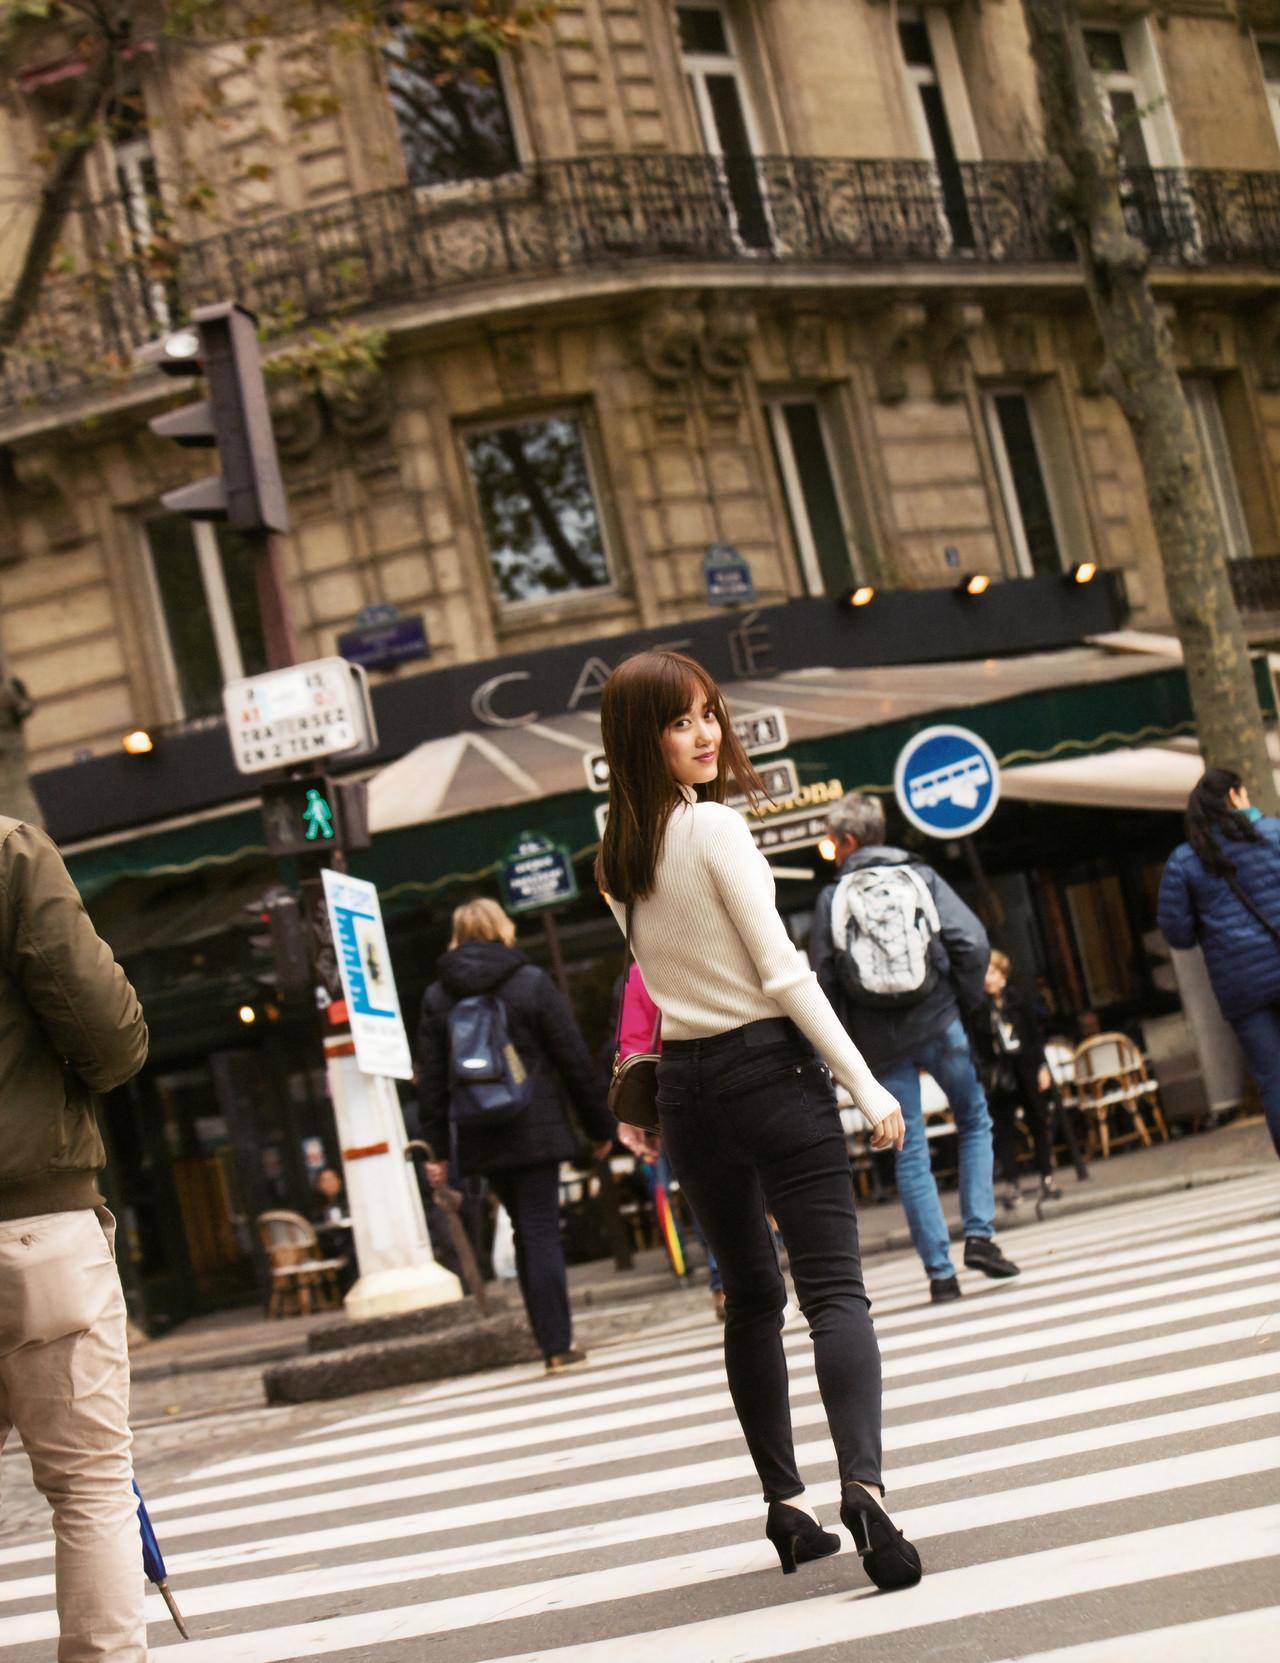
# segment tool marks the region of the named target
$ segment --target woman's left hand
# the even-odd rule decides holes
[[[656,1162],[661,1152],[661,1138],[659,1133],[646,1131],[626,1123],[619,1123],[618,1139],[637,1159],[650,1164]]]
[[[896,1109],[888,1116],[874,1125],[870,1136],[871,1147],[876,1150],[902,1149],[905,1141],[905,1123],[900,1109]]]

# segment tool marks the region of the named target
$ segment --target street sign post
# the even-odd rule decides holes
[[[411,1080],[413,1072],[412,1059],[400,1007],[375,885],[325,867],[321,874],[357,1062],[362,1072]]]
[[[570,852],[537,832],[525,832],[517,838],[502,863],[500,875],[506,911],[515,914],[557,905],[577,898],[578,888]]]
[[[222,694],[235,765],[244,774],[265,772],[326,756],[366,754],[377,747],[377,735],[365,670],[357,664],[335,657],[316,660],[226,683]]]
[[[943,840],[961,839],[983,827],[996,808],[1000,792],[999,764],[987,743],[978,735],[964,728],[945,724],[932,726],[916,734],[900,751],[895,768],[894,785],[898,805],[908,822],[926,835]]]

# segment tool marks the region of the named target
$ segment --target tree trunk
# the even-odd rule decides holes
[[[1172,342],[1150,287],[1148,250],[1126,227],[1117,150],[1086,55],[1077,0],[1022,0],[1046,123],[1046,141],[1059,205],[1077,247],[1092,311],[1106,351],[1108,380],[1133,432],[1160,550],[1171,614],[1182,646],[1200,743],[1207,764],[1237,770],[1260,809],[1274,814],[1280,807],[1243,629],[1230,586],[1221,527],[1207,483],[1198,440],[1174,362]]]

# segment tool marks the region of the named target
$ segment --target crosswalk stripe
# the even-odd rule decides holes
[[[513,1427],[508,1423],[500,1431],[467,1439],[449,1440],[447,1428],[433,1428],[419,1435],[426,1446],[415,1447],[419,1439],[404,1439],[393,1452],[344,1460],[314,1461],[304,1469],[281,1472],[273,1469],[256,1478],[199,1486],[190,1483],[174,1496],[159,1494],[151,1506],[157,1512],[300,1488],[331,1485],[342,1480],[478,1457],[512,1450]],[[590,1442],[593,1458],[633,1459],[703,1442],[707,1432],[698,1426],[675,1428],[671,1419],[726,1411],[732,1405],[726,1388],[717,1390],[683,1395],[678,1407],[665,1403],[636,1407],[602,1415],[575,1415],[572,1425],[565,1424],[557,1436],[542,1443],[544,1455],[556,1441]],[[797,1406],[795,1400],[818,1389],[811,1361],[790,1358],[794,1423],[822,1421],[822,1405]],[[1025,1337],[1017,1334],[989,1344],[957,1348],[950,1354],[957,1363],[986,1355],[1014,1354],[1026,1344]],[[1255,1299],[1241,1299],[1238,1292],[1212,1303],[1206,1308],[1230,1309],[1232,1299],[1241,1304],[1257,1303]],[[1139,1327],[1143,1324],[1136,1318],[1108,1320],[1103,1332],[1110,1333],[1122,1326]],[[1272,1284],[1275,1270],[1270,1262],[1250,1274]],[[642,1424],[659,1424],[663,1430],[648,1436],[635,1436],[635,1429]],[[632,1436],[601,1448],[600,1439],[623,1430]],[[1161,1324],[1176,1319],[1178,1312],[1161,1310],[1153,1315]],[[1054,1337],[1059,1344],[1073,1337],[1068,1329]],[[723,1381],[723,1371],[707,1371],[712,1381]],[[916,1360],[932,1368],[931,1354]],[[885,1368],[885,1378],[893,1377],[893,1368]],[[1204,1285],[1205,1278],[1195,1278],[1194,1286]],[[311,1446],[320,1456],[325,1446]]]
[[[546,1383],[540,1372],[536,1378],[518,1378],[510,1384],[477,1389],[468,1382],[463,1390],[456,1389],[463,1383],[453,1382],[448,1393],[431,1390],[411,1394],[403,1403],[387,1410],[369,1411],[343,1423],[352,1433],[431,1415],[435,1409],[455,1409],[469,1404],[484,1405],[532,1401],[546,1395]],[[665,1373],[670,1365],[667,1356],[654,1357],[653,1346],[621,1347],[587,1377],[577,1377],[580,1388],[584,1379],[634,1380]],[[1058,1272],[1063,1277],[1078,1278],[1081,1289],[1093,1285],[1092,1271],[1099,1267],[1159,1261],[1172,1256],[1188,1244],[1182,1239],[1173,1248],[1149,1245],[1149,1232],[1143,1232],[1144,1246],[1124,1252],[1106,1252],[1090,1259],[1074,1259],[1072,1267]],[[701,1351],[709,1358],[719,1358],[719,1347],[707,1345],[704,1323],[684,1342],[691,1354]],[[1054,1270],[1038,1272],[1033,1286],[1045,1295],[1055,1277]],[[1024,1290],[1021,1280],[1017,1286],[996,1290],[1004,1298],[1031,1293],[1031,1285]],[[1259,1240],[1274,1239],[1277,1227],[1270,1223],[1256,1226]],[[910,1310],[902,1314],[904,1320],[920,1320],[921,1299],[917,1294]],[[875,1302],[877,1331],[889,1331],[890,1317],[880,1315],[882,1305]],[[303,1435],[303,1445],[326,1437],[329,1429],[320,1428]],[[947,1313],[933,1311],[925,1305],[930,1314],[946,1319]],[[1180,1220],[1180,1232],[1187,1228],[1186,1220]],[[683,1348],[672,1343],[672,1354]],[[1208,1239],[1215,1242],[1223,1238],[1216,1235]]]
[[[558,1400],[549,1403],[496,1406],[424,1423],[417,1428],[392,1427],[310,1442],[302,1447],[218,1462],[198,1469],[190,1478],[210,1480],[295,1465],[306,1466],[359,1449],[364,1455],[381,1448],[404,1449],[415,1442],[440,1441],[509,1425],[528,1426],[532,1421],[562,1417],[562,1406]],[[1022,1316],[1020,1297],[1039,1290],[1001,1287],[997,1306],[981,1316],[956,1321],[934,1334],[947,1339],[999,1332],[1019,1320],[1041,1324],[1053,1316],[1079,1315],[1120,1305],[1149,1303],[1153,1290],[1149,1284],[1115,1293],[1114,1284],[1129,1273],[1122,1271],[1092,1276],[1086,1284],[1102,1291]],[[1254,1240],[1180,1260],[1203,1267],[1197,1275],[1161,1280],[1159,1290],[1164,1296],[1211,1288],[1242,1278],[1264,1280],[1275,1275],[1272,1244]],[[647,1419],[662,1420],[672,1413],[670,1404],[637,1405],[633,1389],[622,1386],[577,1394],[574,1425],[548,1429],[547,1436],[576,1437],[581,1429],[607,1431],[612,1423],[633,1426]],[[928,1327],[886,1337],[887,1323],[876,1323],[883,1355],[905,1346],[910,1338],[930,1335]],[[682,1413],[699,1400],[688,1392],[700,1377],[714,1383],[724,1379],[721,1365],[700,1376],[681,1376]],[[612,1403],[628,1405],[615,1414],[578,1419],[582,1410]],[[1233,1274],[1223,1269],[1261,1254],[1264,1261]],[[446,1453],[460,1456],[470,1444],[449,1442]],[[719,1364],[719,1347],[698,1349]],[[808,1350],[799,1337],[792,1337],[793,1349]],[[389,1459],[392,1467],[400,1464],[400,1455]],[[282,1485],[289,1482],[282,1474],[275,1480]],[[481,1453],[478,1437],[473,1453]],[[705,1320],[699,1322],[705,1336]]]
[[[141,1475],[194,1640],[182,1646],[181,1663],[299,1663],[312,1659],[516,1663],[782,1663],[880,1638],[933,1651],[991,1657],[1016,1634],[1018,1663],[1259,1663],[1274,1656],[1280,1564],[1280,1301],[1273,1270],[1280,1231],[1280,1172],[1028,1227],[1018,1234],[1022,1279],[939,1311],[926,1304],[914,1255],[873,1267],[871,1286],[884,1361],[886,1478],[894,1514],[923,1549],[928,1573],[918,1589],[877,1598],[852,1553],[783,1584],[763,1530],[763,1506],[724,1382],[720,1334],[703,1306],[595,1353],[588,1371],[551,1379],[520,1368],[401,1393],[353,1414],[329,1407],[254,1453],[233,1449],[162,1488]],[[46,1663],[56,1635],[48,1538],[0,1547],[0,1663]],[[800,1467],[813,1477],[808,1498],[832,1523],[840,1495],[807,1332],[785,1330]],[[147,1608],[156,1659],[177,1641],[154,1594]],[[1049,1613],[1081,1594],[1090,1620],[1075,1636]],[[1183,1598],[1189,1578],[1209,1599]]]
[[[1248,1444],[1237,1444],[1011,1491],[1006,1490],[902,1512],[901,1523],[917,1543],[943,1535],[1124,1500],[1280,1468],[1280,1436]],[[545,1610],[563,1609],[568,1598],[588,1604],[770,1569],[774,1550],[760,1539],[721,1548],[689,1552],[601,1572],[587,1572],[502,1589],[499,1601],[510,1615],[525,1618]],[[402,1583],[422,1575],[424,1555],[348,1567],[327,1567],[187,1591],[184,1608],[192,1617],[217,1612],[229,1605],[243,1609]],[[431,1606],[433,1628],[419,1632],[441,1633],[500,1618],[491,1591],[438,1600]],[[47,1612],[0,1620],[0,1646],[56,1637],[56,1616]],[[165,1611],[161,1599],[153,1596],[152,1618],[158,1621]],[[831,1502],[835,1486],[824,1486],[827,1493],[814,1499]],[[596,1577],[610,1591],[599,1593],[590,1578]]]
[[[1005,1658],[1001,1663],[1229,1663],[1274,1663],[1280,1631],[1280,1606],[1271,1606],[1172,1627],[1125,1634],[1063,1648],[1027,1654],[1017,1660]]]

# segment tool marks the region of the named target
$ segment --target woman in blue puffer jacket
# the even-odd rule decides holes
[[[1198,945],[1203,949],[1210,981],[1223,1014],[1236,1033],[1259,1092],[1273,1142],[1280,1155],[1280,820],[1263,817],[1252,807],[1239,774],[1210,767],[1192,791],[1187,808],[1188,841],[1175,848],[1164,870],[1159,893],[1158,924],[1170,947],[1185,949]]]

